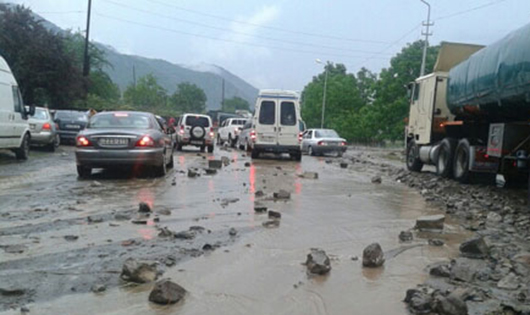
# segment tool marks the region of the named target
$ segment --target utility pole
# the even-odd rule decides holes
[[[328,75],[328,67],[331,63],[329,61],[324,65],[325,73],[325,77],[323,91],[323,96],[321,114],[321,129],[325,128],[324,127],[325,112],[326,98],[327,87]],[[323,64],[323,63],[320,59],[316,59],[315,62],[318,64]]]
[[[420,73],[420,77],[425,75],[426,59],[428,46],[429,40],[428,42],[429,36],[432,36],[432,34],[429,30],[431,29],[429,28],[435,24],[431,23],[430,19],[431,11],[431,7],[429,3],[424,0],[419,0],[423,3],[428,7],[428,10],[427,21],[422,23],[426,28],[425,32],[422,31],[422,35],[424,35],[425,39],[423,51],[422,61]]]
[[[221,111],[224,111],[225,110],[224,106],[225,100],[225,80],[223,77],[222,82],[222,98],[221,107]]]
[[[136,74],[135,65],[133,65],[133,85],[136,89],[137,80],[136,79]]]
[[[86,31],[84,58],[83,74],[85,77],[89,75],[90,70],[89,53],[89,36],[90,30],[91,10],[91,6],[92,0],[88,0],[87,24]]]

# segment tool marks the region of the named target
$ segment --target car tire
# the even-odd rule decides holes
[[[84,179],[86,179],[90,177],[92,172],[92,169],[89,167],[78,165],[77,167],[77,171],[79,178]]]
[[[174,168],[174,161],[173,154],[171,154],[170,159],[167,165],[167,168],[171,168],[170,169]]]
[[[47,145],[46,146],[47,151],[51,152],[55,152],[56,148],[55,144],[55,140],[54,142],[50,143]]]
[[[436,174],[444,178],[451,178],[453,175],[453,166],[454,154],[457,142],[456,139],[450,138],[444,138],[441,143],[436,159]]]
[[[420,160],[419,155],[419,149],[414,140],[412,140],[407,144],[406,157],[406,165],[408,170],[411,171],[415,172],[419,172],[422,170],[423,166],[423,162]]]
[[[20,160],[27,160],[29,156],[30,144],[30,138],[28,134],[26,133],[19,148],[15,150],[15,154],[17,159]]]
[[[309,156],[314,156],[316,155],[314,151],[313,150],[312,146],[309,146],[307,150]]]
[[[232,148],[235,148],[237,139],[232,138],[232,136],[233,135],[229,134],[229,140],[228,138],[229,144]]]
[[[215,146],[211,145],[209,146],[208,147],[208,153],[213,153],[214,149],[214,147]]]
[[[302,157],[302,153],[300,152],[296,153],[294,153],[290,154],[290,156],[293,160],[297,161],[301,161]]]
[[[258,159],[260,155],[260,152],[256,149],[252,149],[251,154],[251,158],[254,159]]]
[[[155,170],[154,172],[157,177],[164,177],[167,173],[167,166],[165,162],[161,164],[163,165],[157,166],[156,165]]]
[[[60,136],[56,134],[55,136],[54,143],[55,148],[59,148],[59,147],[61,143]]]

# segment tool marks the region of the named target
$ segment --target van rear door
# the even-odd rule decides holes
[[[257,128],[257,140],[260,144],[271,145],[276,145],[278,141],[277,111],[277,101],[270,99],[263,99],[259,107],[258,122],[259,128]]]
[[[277,103],[277,109],[278,107],[277,115],[278,129],[277,127],[278,135],[278,144],[284,146],[295,146],[299,145],[298,138],[299,132],[297,105],[294,100],[283,100],[279,99]]]

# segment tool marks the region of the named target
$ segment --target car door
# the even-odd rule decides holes
[[[299,130],[297,110],[295,102],[290,100],[282,100],[277,102],[278,112],[277,110],[278,133],[278,144],[285,146],[298,146],[298,138]]]
[[[277,101],[270,99],[264,99],[260,105],[258,118],[257,125],[258,123],[257,133],[258,143],[266,145],[278,145],[278,135],[277,131],[278,127],[277,122]]]
[[[302,151],[307,151],[307,147],[308,148],[312,133],[312,130],[309,130],[305,132],[302,137]]]
[[[10,84],[0,82],[0,148],[6,148],[10,147],[12,123],[12,116],[14,115],[13,108],[13,102],[11,88]]]
[[[26,117],[24,106],[20,92],[17,86],[13,86],[12,91],[14,103],[14,113],[12,123],[13,123],[12,134],[12,139],[11,146],[17,147],[20,145],[22,137],[25,133],[29,126],[28,121],[28,117]]]

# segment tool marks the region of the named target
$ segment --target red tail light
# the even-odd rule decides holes
[[[147,136],[143,136],[140,140],[137,141],[136,146],[139,147],[153,147],[155,144],[152,138],[151,137],[146,135]]]
[[[256,140],[256,132],[257,131],[253,130],[250,132],[250,136],[251,140],[255,142]]]
[[[212,137],[213,139],[214,135],[214,129],[212,126],[210,129],[210,137]]]
[[[184,134],[184,127],[182,124],[180,127],[180,132],[179,130],[180,134]]]
[[[316,144],[320,146],[325,144],[324,143],[323,141],[322,141],[320,141]]]
[[[303,137],[303,133],[301,132],[299,132],[298,139],[299,142],[301,142]]]
[[[92,143],[84,136],[78,136],[76,140],[76,145],[79,147],[87,147],[92,146]]]
[[[42,127],[42,130],[51,130],[51,126],[50,123],[44,123]]]
[[[343,141],[344,142],[341,142],[342,147],[343,146],[346,146],[347,144],[347,143]]]

